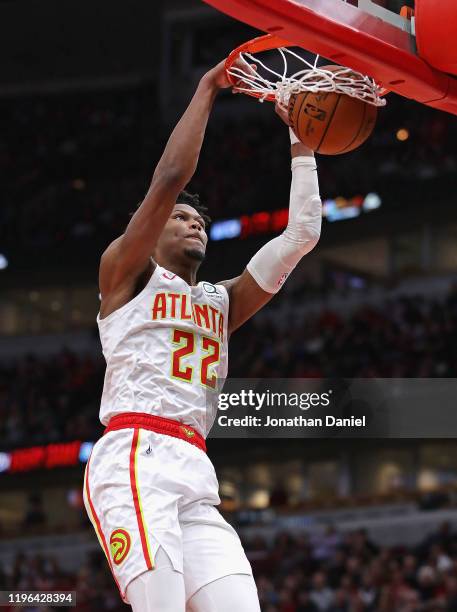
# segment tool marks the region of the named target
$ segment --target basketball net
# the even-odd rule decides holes
[[[282,73],[277,72],[268,66],[252,53],[244,49],[249,48],[249,42],[233,51],[226,66],[227,72],[233,82],[235,91],[256,97],[262,102],[266,100],[278,102],[280,106],[287,108],[291,95],[303,92],[334,92],[348,95],[375,106],[385,106],[386,100],[380,96],[385,94],[386,90],[377,85],[372,78],[345,67],[337,67],[331,70],[317,67],[319,55],[317,55],[313,64],[287,47],[273,47],[268,50],[277,49],[284,63]],[[306,67],[288,76],[288,56],[292,56],[302,62]],[[251,65],[259,66],[267,73],[276,78],[271,80],[259,74]],[[236,59],[240,59],[245,68],[232,65]]]

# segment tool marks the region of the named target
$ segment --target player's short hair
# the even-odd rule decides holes
[[[193,207],[197,211],[204,221],[206,227],[211,223],[211,219],[207,213],[209,208],[200,203],[200,199],[199,194],[191,194],[183,189],[177,197],[176,204],[186,204]]]
[[[208,208],[200,203],[200,199],[199,194],[192,194],[184,190],[179,193],[175,204],[186,204],[193,207],[197,211],[204,221],[206,229],[211,222],[211,217],[207,214]],[[137,205],[137,209],[141,206],[142,202],[141,200]],[[132,211],[129,216],[133,216],[134,211]]]

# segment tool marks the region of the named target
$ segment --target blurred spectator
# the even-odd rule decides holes
[[[348,593],[344,589],[340,589],[335,592],[333,604],[328,608],[329,612],[350,612],[350,602]]]
[[[317,560],[326,561],[332,557],[341,543],[341,538],[334,527],[330,525],[322,535],[315,535],[312,539],[312,543],[314,550],[313,556]]]
[[[318,571],[312,578],[312,587],[310,593],[310,598],[320,612],[328,612],[331,608],[334,598],[334,593],[327,585],[326,575]]]
[[[311,599],[309,591],[305,590],[301,590],[298,594],[297,599],[297,605],[296,612],[319,612],[319,608],[316,605]]]
[[[423,600],[427,601],[434,598],[436,591],[437,575],[435,570],[432,566],[428,565],[423,565],[419,570],[417,574],[418,582],[418,590]]]
[[[41,495],[38,493],[34,493],[29,495],[28,502],[28,506],[26,509],[23,521],[23,525],[26,529],[35,527],[43,525],[47,522],[47,519],[43,508]]]

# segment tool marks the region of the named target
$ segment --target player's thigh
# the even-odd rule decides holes
[[[184,612],[185,608],[185,594],[184,581],[182,573],[175,571],[171,562],[162,547],[158,549],[155,561],[156,562],[154,570],[150,570],[140,575],[130,582],[127,588],[127,598],[134,612]]]
[[[260,608],[256,585],[252,576],[243,574],[229,575],[214,581],[204,586],[192,596],[188,602],[186,608],[187,612],[234,612],[260,612]]]
[[[225,576],[239,574],[252,576],[252,570],[237,534],[233,528],[228,524],[215,507],[210,504],[196,503],[188,506],[180,515],[180,524],[182,532],[184,576],[187,602],[199,590],[206,585]]]
[[[132,429],[109,433],[97,442],[86,467],[84,494],[85,506],[106,555],[123,600],[128,603],[125,594],[128,584],[138,576],[155,567],[155,556],[160,545],[171,559],[174,569],[182,574],[183,568],[182,536],[178,518],[177,494],[173,492],[173,483],[165,482],[159,487],[165,477],[158,474],[160,467],[159,459],[145,452],[149,447],[149,432],[136,432]]]

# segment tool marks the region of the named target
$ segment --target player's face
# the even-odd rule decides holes
[[[184,254],[190,258],[201,262],[205,256],[207,242],[208,238],[205,229],[205,225],[204,221],[200,215],[192,206],[185,204],[176,204],[160,238],[160,246],[168,253]]]

